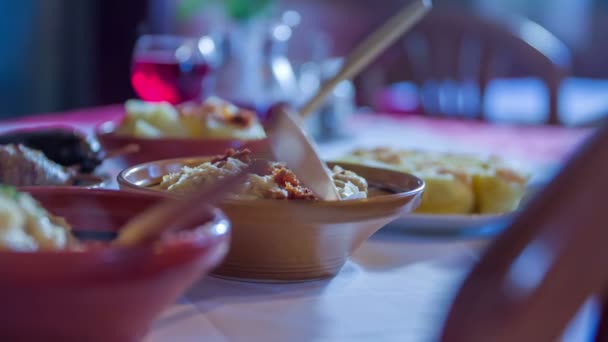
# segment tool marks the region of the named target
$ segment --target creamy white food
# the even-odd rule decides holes
[[[262,175],[251,174],[241,188],[232,196],[243,199],[316,199],[315,195],[297,179],[296,175],[280,163],[272,162],[269,166],[268,172]],[[178,172],[172,173],[164,176],[159,188],[172,192],[181,193],[188,193],[217,182],[224,177],[235,174],[247,166],[247,160],[242,160],[237,156],[226,156],[226,157],[203,163],[194,167],[185,166]],[[331,173],[340,195],[341,199],[367,198],[368,185],[365,179],[351,171],[345,170],[336,165]]]
[[[53,250],[64,249],[73,243],[74,239],[70,232],[70,228],[64,220],[54,216],[49,213],[43,208],[28,194],[24,193],[20,193],[9,187],[0,186],[0,250],[24,251]]]

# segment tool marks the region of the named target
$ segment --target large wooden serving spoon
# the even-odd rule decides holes
[[[331,94],[337,85],[342,81],[353,78],[357,75],[400,37],[417,24],[432,8],[432,4],[431,0],[417,0],[412,3],[405,6],[401,9],[381,26],[366,37],[346,58],[341,68],[334,76],[323,83],[314,96],[303,105],[299,112],[299,116],[306,117],[316,110],[320,106],[327,96]]]
[[[340,200],[339,195],[326,164],[321,160],[317,152],[317,148],[312,140],[308,138],[302,128],[301,121],[308,115],[313,112],[334,89],[342,81],[354,77],[398,38],[411,28],[428,13],[432,6],[430,0],[416,0],[415,2],[406,6],[358,45],[346,59],[344,64],[337,74],[322,85],[317,92],[302,108],[298,114],[292,113],[285,107],[281,107],[269,117],[267,126],[269,130],[268,138],[273,157],[277,160],[284,162],[321,200]]]

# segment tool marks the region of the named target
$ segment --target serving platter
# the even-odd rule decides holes
[[[444,215],[422,214],[411,214],[402,216],[397,219],[386,226],[384,230],[420,235],[483,236],[494,236],[502,231],[502,223],[509,220],[514,214],[493,214],[481,215],[477,214],[471,215]]]

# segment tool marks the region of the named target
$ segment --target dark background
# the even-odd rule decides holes
[[[132,47],[138,35],[144,32],[165,31],[183,31],[192,24],[175,22],[172,11],[177,0],[33,0],[1,1],[0,4],[0,48],[0,118],[121,102],[134,95],[129,83],[129,75]],[[577,21],[558,12],[553,18],[547,16],[546,7],[583,1],[590,7],[583,18],[576,18],[589,28],[578,37],[561,37],[570,47],[574,56],[573,76],[608,79],[608,0],[521,1],[495,0],[497,11],[502,10],[500,5],[518,3],[519,7],[514,10],[541,23],[547,22],[546,28],[556,27],[562,32],[576,29]],[[305,19],[302,30],[308,25],[328,32],[335,37],[332,53],[339,55],[348,50],[362,35],[401,5],[404,1],[394,0],[280,0],[280,7],[298,9]],[[452,6],[473,11],[494,6],[492,0],[435,0],[436,6]]]

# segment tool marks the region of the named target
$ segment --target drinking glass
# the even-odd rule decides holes
[[[209,95],[212,85],[213,68],[218,62],[219,55],[215,40],[210,36],[205,36],[198,38],[185,37],[166,35],[144,35],[137,40],[134,50],[131,77],[131,82],[134,89],[140,98],[146,101],[165,101],[175,104],[187,101],[198,100]]]

